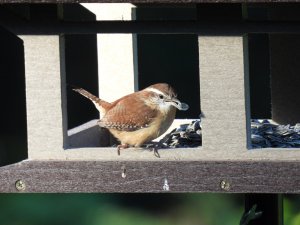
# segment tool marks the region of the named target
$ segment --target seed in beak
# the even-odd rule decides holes
[[[173,100],[169,101],[173,106],[180,110],[184,111],[188,110],[189,106],[185,103],[183,103],[176,99],[171,99]]]

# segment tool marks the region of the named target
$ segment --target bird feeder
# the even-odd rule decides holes
[[[139,20],[96,21],[94,15],[80,5],[57,4],[57,1],[47,0],[48,4],[6,4],[0,5],[1,44],[5,50],[1,52],[3,76],[2,101],[1,121],[5,128],[1,135],[0,151],[1,159],[0,176],[2,192],[140,192],[238,192],[299,193],[299,164],[300,150],[291,148],[251,149],[251,118],[262,115],[281,122],[295,122],[298,118],[300,107],[296,92],[299,85],[298,68],[298,39],[300,24],[293,18],[293,7],[276,8],[250,4],[210,5],[197,0],[163,1],[175,5],[176,19],[143,20],[139,10],[147,12],[148,3],[153,4],[152,11],[165,12],[156,5],[161,0],[131,1],[127,3],[139,3],[134,13]],[[202,124],[202,147],[193,148],[161,149],[159,159],[151,151],[130,149],[117,156],[115,148],[102,146],[110,142],[108,134],[96,125],[98,113],[90,103],[68,89],[68,83],[81,86],[96,95],[106,88],[112,92],[102,92],[105,96],[117,95],[116,91],[132,92],[157,80],[156,74],[144,76],[149,71],[142,66],[150,68],[155,59],[146,58],[154,39],[160,39],[161,43],[170,41],[173,35],[174,43],[186,42],[192,58],[182,64],[187,72],[189,67],[195,68],[187,74],[175,75],[171,73],[163,78],[178,87],[177,92],[193,111],[187,116],[194,120],[201,108],[205,115]],[[104,71],[97,59],[96,34],[111,34],[102,37],[104,41],[118,34],[133,34],[134,44],[130,50],[137,66],[125,71],[134,71],[129,77],[120,77],[121,81],[109,82],[114,78],[98,76],[98,69]],[[260,18],[254,13],[261,10],[269,10],[274,17],[267,20]],[[268,93],[272,105],[254,95],[257,87],[260,92]],[[164,64],[160,67],[157,60],[151,71],[163,70]],[[258,52],[264,52],[266,57],[259,61],[255,58]],[[175,66],[180,65],[179,58],[174,57],[169,60]],[[21,3],[40,3],[40,1],[14,0]],[[260,108],[251,106],[260,101],[265,105]],[[280,19],[287,13],[291,13],[290,20]],[[258,78],[259,68],[268,73]],[[101,62],[107,65],[109,58],[105,57]],[[267,82],[270,72],[272,83]],[[59,3],[76,3],[63,0]],[[101,58],[99,44],[98,58]],[[144,53],[142,46],[148,46]]]

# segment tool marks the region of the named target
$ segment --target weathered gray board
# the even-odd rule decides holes
[[[27,114],[28,140],[28,154],[29,158],[36,158],[36,154],[52,154],[60,151],[63,147],[64,131],[63,133],[62,90],[62,83],[60,65],[59,36],[21,36],[21,38],[24,42],[25,60],[26,88]]]
[[[248,101],[248,90],[245,89],[248,77],[245,73],[244,53],[243,42],[243,37],[199,37],[200,66],[200,76],[202,109],[206,116],[202,123],[203,125],[203,148],[207,148],[213,150],[220,148],[221,145],[224,152],[232,151],[235,149],[247,149],[247,143],[250,139],[249,132],[247,134],[247,122],[250,123],[249,112],[249,106],[245,106]]]
[[[218,192],[251,193],[300,193],[300,177],[299,172],[300,166],[298,162],[242,161],[196,161],[150,162],[142,161],[122,162],[118,161],[112,162],[86,161],[25,161],[18,164],[6,166],[0,169],[0,192],[17,192],[16,186],[16,181],[21,180],[25,185],[25,190],[22,192],[166,192],[166,182],[169,188],[169,192]],[[221,183],[225,183],[225,189],[221,189]],[[122,176],[124,167],[126,177]]]

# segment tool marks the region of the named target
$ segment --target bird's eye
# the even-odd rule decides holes
[[[159,98],[162,99],[164,99],[164,96],[161,94],[159,94]]]

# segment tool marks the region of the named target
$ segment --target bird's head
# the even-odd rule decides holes
[[[154,105],[162,111],[167,112],[174,107],[178,109],[183,111],[188,110],[189,106],[185,103],[182,102],[177,99],[177,96],[174,90],[169,84],[163,83],[159,83],[150,86],[143,90],[144,91],[146,92],[148,96],[148,101],[147,99],[148,104],[150,104]]]

